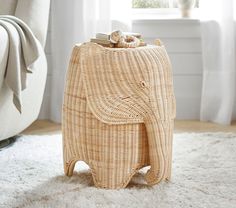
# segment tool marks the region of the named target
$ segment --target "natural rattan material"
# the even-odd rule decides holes
[[[93,43],[86,43],[74,47],[67,75],[66,85],[64,94],[63,115],[63,141],[64,163],[65,174],[71,176],[76,162],[79,160],[83,160],[90,166],[96,187],[111,188],[122,188],[126,186],[136,171],[145,166],[152,165],[146,176],[147,184],[156,184],[163,180],[170,178],[171,172],[171,165],[173,126],[173,120],[175,116],[175,99],[173,91],[173,87],[172,74],[170,62],[164,46],[151,46],[128,49],[106,48]]]

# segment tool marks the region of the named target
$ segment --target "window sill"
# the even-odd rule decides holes
[[[194,9],[192,12],[192,16],[189,18],[185,18],[181,17],[180,10],[178,9],[133,9],[132,16],[132,21],[135,22],[146,22],[146,21],[150,22],[150,21],[154,22],[158,21],[159,22],[165,22],[184,23],[198,23],[200,18],[199,17],[199,9]]]
[[[132,19],[132,23],[147,23],[145,22],[152,23],[164,23],[181,24],[199,24],[200,20],[198,19],[190,18],[186,18],[170,17],[159,17],[161,18],[157,17],[159,18],[142,18]]]

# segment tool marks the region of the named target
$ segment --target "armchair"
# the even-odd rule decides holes
[[[0,97],[0,141],[11,137],[19,133],[29,126],[32,122],[36,120],[38,116],[42,102],[45,87],[47,71],[47,63],[44,49],[46,38],[48,23],[50,3],[50,0],[0,0],[0,15],[13,15],[21,19],[29,26],[40,43],[40,57],[34,64],[35,69],[33,74],[27,74],[27,89],[23,90],[22,97],[23,104],[21,115],[12,102],[13,92],[9,88],[4,81],[5,68],[6,68],[9,45],[8,35],[5,29],[0,26]]]

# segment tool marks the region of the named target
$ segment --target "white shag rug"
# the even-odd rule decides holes
[[[81,162],[77,163],[74,176],[70,178],[63,175],[61,135],[49,136],[23,136],[16,141],[13,145],[0,151],[0,208],[7,208],[95,208],[99,207],[104,208],[130,208],[132,207],[137,208],[141,207],[148,208],[187,208],[191,207],[196,208],[236,208],[236,135],[221,133],[205,133],[203,134],[177,134],[174,136],[173,157],[173,165],[172,180],[168,183],[164,182],[158,185],[151,187],[145,186],[142,172],[135,175],[132,181],[126,189],[114,190],[110,190],[98,189],[94,187],[91,175],[85,163]]]

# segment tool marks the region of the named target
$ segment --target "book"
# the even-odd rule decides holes
[[[96,43],[105,47],[114,47],[114,44],[112,43],[108,40],[104,40],[95,38],[91,38],[90,41],[91,42]]]
[[[109,34],[101,33],[96,33],[96,39],[105,40],[110,40],[110,35]]]
[[[95,38],[91,38],[90,41],[92,42],[104,44],[110,44],[111,43],[110,40],[106,40]]]

